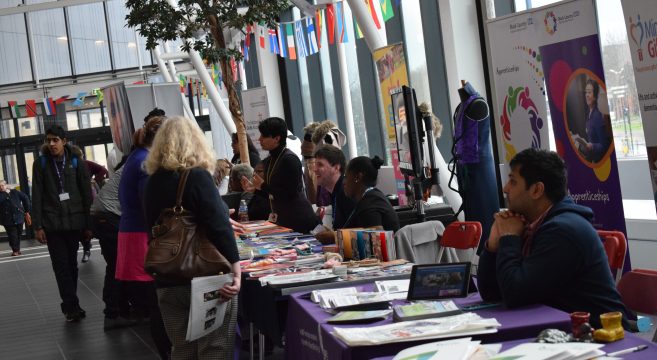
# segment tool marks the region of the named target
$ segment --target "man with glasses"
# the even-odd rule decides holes
[[[68,322],[75,322],[85,317],[86,313],[79,305],[77,294],[77,280],[78,276],[77,255],[80,240],[91,239],[91,227],[90,206],[92,201],[89,175],[80,149],[67,143],[65,131],[59,125],[46,130],[46,140],[41,149],[41,155],[33,162],[33,180],[32,193],[33,201],[32,216],[36,240],[47,245],[61,298],[61,309]]]

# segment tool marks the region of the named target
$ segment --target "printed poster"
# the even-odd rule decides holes
[[[104,103],[106,111],[108,115],[112,138],[115,145],[123,154],[129,154],[132,144],[132,140],[135,130],[126,89],[124,83],[119,83],[102,88],[104,96]]]
[[[635,76],[641,114],[642,118],[653,192],[657,207],[657,9],[654,0],[622,0],[623,11],[626,22],[629,46],[632,57],[633,68]]]
[[[263,120],[269,117],[268,99],[266,91],[266,87],[256,87],[241,92],[243,108],[243,117],[247,134],[251,139],[258,151],[262,160],[270,154],[262,149],[258,140],[260,134],[258,128],[259,123]]]
[[[594,226],[598,229],[626,231],[622,199],[607,97],[600,46],[593,3],[589,0],[578,0],[539,10],[535,17],[543,18],[542,44],[539,48],[547,87],[547,93],[557,151],[567,164],[569,192],[576,203],[592,208],[595,214]],[[630,268],[628,251],[626,261],[626,269]]]
[[[399,201],[399,205],[407,205],[404,177],[399,170],[399,160],[394,123],[393,107],[391,97],[391,91],[404,85],[409,86],[408,76],[405,58],[404,54],[403,43],[398,43],[378,49],[373,52],[373,58],[376,64],[380,86],[385,118],[389,146],[391,150],[391,155],[397,187],[397,193]]]

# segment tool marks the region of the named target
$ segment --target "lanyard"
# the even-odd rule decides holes
[[[60,193],[64,193],[64,177],[62,173],[65,171],[66,161],[66,156],[64,155],[62,163],[62,168],[61,173],[58,164],[57,163],[53,157],[53,162],[59,182],[60,188]]]
[[[374,187],[369,187],[364,191],[363,195],[359,201],[354,207],[354,208],[349,216],[345,222],[343,226],[347,226],[347,225],[354,214],[358,206],[358,204],[365,196],[368,192],[374,189]],[[335,214],[335,210],[333,210],[334,212]]]

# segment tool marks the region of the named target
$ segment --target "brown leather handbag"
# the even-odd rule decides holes
[[[182,207],[182,200],[185,186],[190,170],[185,170],[181,175],[177,191],[175,207],[163,209],[152,229],[152,237],[145,260],[145,270],[156,278],[168,281],[187,281],[193,278],[198,277],[230,273],[232,269],[231,265],[227,260],[208,239],[205,227],[196,223],[193,214]]]

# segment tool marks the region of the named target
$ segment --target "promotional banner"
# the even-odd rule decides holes
[[[266,87],[258,87],[241,91],[243,110],[243,116],[247,133],[258,150],[258,151],[262,160],[270,154],[262,149],[258,140],[260,134],[258,128],[259,123],[263,120],[269,117],[268,99],[266,91]]]
[[[399,205],[407,205],[404,177],[399,170],[399,160],[394,123],[393,107],[391,97],[391,91],[404,85],[409,86],[409,83],[403,47],[403,43],[398,43],[378,49],[373,52],[373,57],[376,64],[380,86],[386,124],[386,128],[396,182],[397,184],[397,193],[399,201]]]
[[[543,27],[540,51],[547,88],[547,94],[557,150],[566,163],[568,170],[568,182],[570,194],[574,201],[585,206],[592,208],[595,214],[594,225],[597,229],[616,230],[626,233],[622,199],[607,97],[599,40],[593,3],[589,0],[578,0],[535,11],[535,18],[542,19]],[[629,251],[626,260],[626,269],[629,268]]]
[[[627,27],[628,41],[631,53],[642,120],[649,163],[652,187],[657,207],[657,11],[654,0],[623,0],[622,5]]]
[[[123,154],[129,154],[132,144],[132,139],[135,129],[131,113],[127,92],[124,83],[120,83],[111,85],[102,89],[104,96],[104,103],[108,115],[112,138],[115,145]]]
[[[547,108],[545,98],[544,78],[541,55],[537,48],[539,37],[534,14],[529,11],[489,21],[487,25],[491,44],[495,44],[490,49],[495,90],[494,110],[497,117],[493,122],[497,127],[500,161],[507,164],[516,153],[530,147],[548,149]]]

